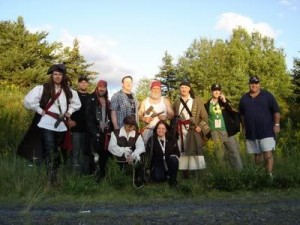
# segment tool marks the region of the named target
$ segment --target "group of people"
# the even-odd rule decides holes
[[[231,167],[241,171],[243,167],[239,151],[239,145],[234,136],[239,131],[241,122],[248,152],[254,154],[256,163],[266,162],[266,171],[272,176],[273,163],[272,152],[275,148],[275,134],[280,131],[280,116],[278,104],[272,94],[260,88],[260,79],[256,76],[249,78],[249,91],[241,97],[238,113],[233,107],[222,92],[221,85],[216,83],[211,86],[211,98],[204,104],[200,97],[195,96],[190,83],[185,81],[181,82],[179,87],[180,97],[171,104],[170,100],[162,95],[160,81],[154,79],[150,85],[150,95],[140,103],[132,91],[133,79],[130,75],[122,78],[122,89],[115,93],[109,101],[107,81],[99,80],[93,93],[88,94],[89,79],[85,76],[78,77],[78,91],[71,89],[65,65],[61,64],[55,64],[49,68],[48,73],[50,77],[48,83],[34,87],[25,97],[24,102],[25,107],[36,112],[34,119],[18,148],[17,153],[26,158],[39,164],[45,162],[50,183],[57,184],[57,171],[61,163],[67,159],[71,161],[75,172],[87,174],[94,173],[98,182],[105,176],[108,157],[114,158],[121,168],[131,166],[134,174],[134,183],[135,187],[140,187],[149,179],[157,182],[168,181],[170,186],[177,186],[177,173],[181,169],[184,178],[188,178],[192,170],[200,170],[206,168],[206,164],[203,152],[203,148],[207,139],[211,137],[216,147],[215,151],[217,160],[223,164],[227,158]]]

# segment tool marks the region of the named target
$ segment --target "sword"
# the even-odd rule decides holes
[[[54,128],[57,128],[59,125],[64,119],[64,114],[60,114],[57,120],[54,125]]]

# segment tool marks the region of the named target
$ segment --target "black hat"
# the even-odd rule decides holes
[[[136,120],[135,116],[131,115],[129,115],[125,117],[123,121],[124,124],[129,125],[138,125],[136,124]]]
[[[47,74],[54,74],[52,73],[56,71],[61,73],[63,73],[61,74],[66,75],[67,71],[66,72],[66,68],[64,64],[55,64],[51,66],[48,70]]]
[[[186,86],[191,87],[190,84],[190,82],[186,81],[182,81],[180,84],[180,86]]]
[[[84,75],[85,76],[81,76],[78,78],[78,82],[84,81],[89,82],[89,81],[88,77]]]
[[[221,85],[217,83],[213,84],[211,87],[211,91],[213,91],[217,90],[221,91]]]
[[[259,83],[260,81],[260,79],[256,76],[252,76],[253,77],[250,77],[249,81],[250,85],[252,83]]]

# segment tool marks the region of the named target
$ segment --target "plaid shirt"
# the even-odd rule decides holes
[[[123,119],[128,115],[135,115],[137,124],[138,124],[138,101],[135,95],[131,91],[132,97],[133,95],[134,106],[135,106],[133,110],[132,106],[131,101],[127,96],[122,90],[120,90],[112,96],[111,101],[111,109],[112,111],[116,111],[117,117],[117,122],[119,127],[122,127],[123,125]]]

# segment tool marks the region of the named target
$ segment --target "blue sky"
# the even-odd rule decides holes
[[[24,1],[12,0],[0,0],[0,21],[7,20],[16,21],[18,16],[22,16],[28,29],[32,31],[49,31],[48,42],[58,41],[70,47],[75,37],[80,41],[80,50],[89,63],[95,63],[92,69],[100,73],[99,79],[105,79],[114,87],[120,87],[121,79],[125,74],[133,75],[136,83],[142,77],[153,78],[158,71],[165,51],[172,55],[175,61],[185,52],[194,39],[205,38],[215,39],[217,38],[226,39],[230,37],[232,29],[239,25],[245,27],[249,32],[256,30],[267,36],[274,38],[276,47],[284,48],[288,70],[292,68],[293,57],[299,57],[300,45],[297,25],[300,20],[300,0],[225,0],[221,1],[213,0],[147,0],[111,0],[107,1],[95,0],[54,0],[50,1],[38,0],[28,0]]]

